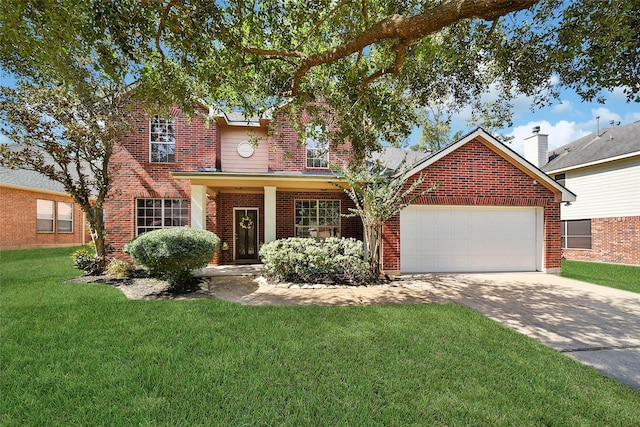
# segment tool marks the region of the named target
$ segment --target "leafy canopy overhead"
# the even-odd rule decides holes
[[[310,103],[326,105],[340,125],[335,139],[350,139],[358,152],[374,147],[382,140],[396,142],[407,136],[416,121],[416,107],[444,101],[459,108],[471,105],[476,111],[488,110],[508,124],[511,99],[520,94],[532,95],[537,106],[548,102],[558,88],[571,88],[585,99],[596,99],[605,89],[623,87],[629,101],[640,101],[640,13],[635,0],[575,0],[513,0],[377,1],[369,0],[295,1],[127,0],[101,1],[5,0],[1,5],[0,58],[3,68],[19,74],[52,66],[58,76],[73,78],[65,58],[77,50],[96,61],[100,69],[119,79],[126,74],[139,81],[139,94],[163,105],[175,103],[187,108],[200,98],[222,109],[241,108],[247,113],[260,113],[288,101],[294,114]],[[489,91],[497,101],[489,106],[480,99]],[[559,78],[558,86],[550,85],[552,75]]]

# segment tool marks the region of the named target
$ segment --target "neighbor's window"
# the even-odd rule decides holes
[[[175,124],[173,118],[167,119],[155,115],[150,122],[150,161],[156,163],[171,163],[175,162]]]
[[[340,200],[297,200],[295,203],[295,237],[340,237]]]
[[[185,199],[137,199],[136,204],[136,236],[145,232],[157,229],[182,226],[187,226],[189,213],[188,206],[188,201]]]
[[[36,228],[37,232],[54,232],[54,218],[55,202],[50,200],[37,199],[37,223]]]
[[[308,131],[306,142],[306,164],[307,168],[327,168],[329,161],[329,149],[328,142],[319,140],[322,134],[322,128],[319,126],[314,129]]]
[[[69,233],[73,232],[73,203],[61,202],[57,202],[57,231],[60,232]]]
[[[572,220],[562,221],[562,248],[569,249],[591,249],[591,219],[585,220]]]
[[[554,177],[555,181],[564,186],[565,186],[566,180],[566,176],[563,172],[563,174],[556,174]]]

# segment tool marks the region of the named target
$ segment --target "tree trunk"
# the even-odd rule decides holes
[[[106,268],[107,258],[107,248],[103,220],[103,211],[101,207],[83,206],[83,210],[88,224],[90,233],[95,250],[96,256],[100,258],[100,262],[102,269]]]
[[[364,224],[365,232],[366,247],[367,251],[366,255],[369,266],[369,270],[372,277],[375,280],[379,279],[381,272],[381,230],[382,226],[377,224]]]

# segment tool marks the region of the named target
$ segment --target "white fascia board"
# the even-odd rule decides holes
[[[623,160],[631,158],[640,156],[640,151],[617,156],[586,163],[570,166],[553,170],[546,172],[551,175],[552,174],[562,173],[568,171],[579,169],[587,167],[594,166],[616,161]]]

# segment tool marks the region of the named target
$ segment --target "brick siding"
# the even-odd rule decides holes
[[[441,183],[436,190],[415,201],[414,204],[435,205],[480,206],[523,206],[542,207],[544,211],[544,250],[545,256],[544,265],[546,269],[560,268],[561,249],[560,208],[551,191],[534,182],[533,178],[517,168],[478,140],[472,140],[422,171],[424,181],[421,188],[426,188],[435,183]],[[398,215],[386,224],[383,231],[383,269],[389,271],[400,271],[400,219]],[[409,184],[421,174],[419,173],[408,179]]]
[[[136,233],[135,214],[135,200],[139,198],[177,198],[190,200],[190,183],[186,181],[175,181],[170,174],[177,170],[196,171],[200,168],[214,168],[218,163],[217,145],[219,128],[214,122],[207,126],[200,118],[195,118],[190,121],[185,117],[181,116],[179,110],[174,111],[176,135],[175,163],[149,163],[149,119],[139,107],[134,107],[134,125],[130,134],[125,136],[120,146],[115,149],[110,165],[113,183],[105,205],[105,222],[108,242],[115,247],[115,256],[122,256],[123,245],[133,239]],[[208,203],[208,224],[210,220],[209,213],[215,217],[215,203]]]
[[[640,216],[632,217],[600,218],[593,218],[591,222],[592,244],[592,249],[588,250],[579,250],[563,249],[563,257],[570,260],[626,264],[635,265],[640,265]]]
[[[90,243],[91,239],[83,221],[84,216],[78,204],[73,202],[72,197],[5,187],[0,187],[0,250],[15,249],[80,245]],[[36,211],[37,199],[49,200],[56,202],[74,203],[73,220],[73,233],[58,232],[36,232]],[[57,216],[54,222],[54,231],[56,227]]]

